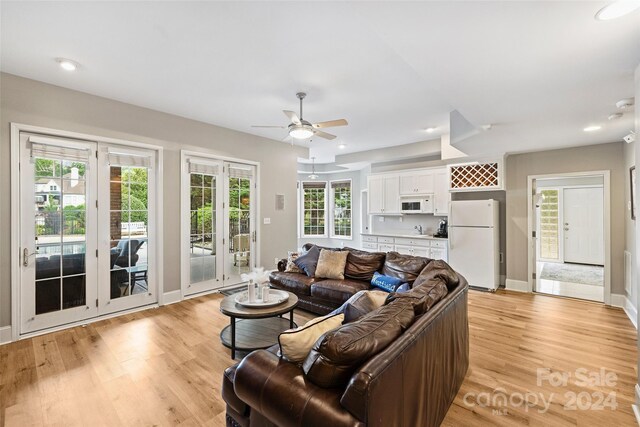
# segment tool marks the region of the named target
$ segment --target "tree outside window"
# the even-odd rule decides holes
[[[351,181],[347,180],[348,181],[331,181],[332,205],[332,217],[333,221],[332,232],[332,237],[343,238],[350,238],[352,234],[352,200]]]

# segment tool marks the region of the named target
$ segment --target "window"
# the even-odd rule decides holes
[[[351,238],[352,234],[352,211],[351,180],[345,180],[343,181],[331,181],[332,221],[332,237],[341,238]]]
[[[316,236],[326,236],[326,227],[325,229],[326,217],[325,203],[326,201],[326,182],[303,182],[302,185],[303,194],[302,199],[303,236],[307,237]]]
[[[551,260],[556,260],[560,259],[559,216],[559,193],[558,189],[545,189],[540,192],[541,196],[539,215],[540,239],[540,258]]]

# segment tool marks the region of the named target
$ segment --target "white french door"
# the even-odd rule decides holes
[[[241,274],[251,272],[256,266],[256,199],[255,195],[256,189],[256,167],[252,165],[226,162],[224,166],[225,178],[225,199],[223,211],[224,231],[223,243],[224,263],[224,285],[227,286],[242,283]]]
[[[98,220],[101,227],[99,243],[99,266],[100,274],[99,311],[103,314],[139,307],[157,302],[156,249],[158,233],[156,229],[156,190],[155,175],[152,168],[155,163],[155,151],[130,148],[101,144],[98,150],[99,172],[99,213]]]
[[[240,283],[242,274],[250,271],[256,266],[255,255],[256,226],[255,215],[256,167],[248,164],[234,163],[192,155],[183,155],[182,174],[182,287],[184,295],[193,295]]]
[[[109,145],[88,141],[39,135],[21,132],[19,141],[20,159],[20,248],[20,286],[19,293],[20,331],[22,335],[84,320],[104,314],[157,302],[155,269],[155,175],[149,171],[155,162],[155,151],[116,149]]]
[[[21,286],[20,293],[21,333],[27,333],[96,316],[97,275],[95,251],[97,247],[97,235],[87,231],[96,229],[97,213],[90,201],[95,200],[96,172],[95,143],[46,137],[21,132],[20,145],[21,237],[20,241]]]

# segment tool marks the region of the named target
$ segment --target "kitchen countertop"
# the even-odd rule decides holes
[[[449,239],[440,237],[435,237],[431,235],[408,234],[394,233],[361,233],[361,236],[391,237],[406,238],[412,238],[430,240],[442,240],[446,241]]]

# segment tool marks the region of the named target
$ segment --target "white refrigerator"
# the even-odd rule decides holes
[[[487,289],[494,292],[500,284],[499,265],[499,202],[495,200],[484,200],[480,201],[451,201],[448,231],[449,247],[449,264],[457,271],[466,278],[470,286]]]

